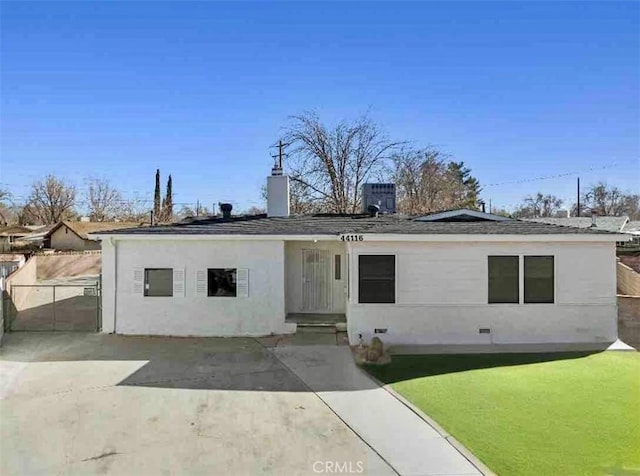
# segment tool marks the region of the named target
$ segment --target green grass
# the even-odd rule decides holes
[[[368,371],[385,383],[391,383],[393,388],[435,420],[490,468],[500,475],[537,475],[640,474],[640,354],[635,352],[604,352],[595,354],[562,353],[552,354],[512,354],[395,356],[392,363],[385,367],[368,367]]]

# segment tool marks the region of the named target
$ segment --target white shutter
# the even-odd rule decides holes
[[[195,295],[205,297],[207,296],[207,270],[197,270],[195,278]]]
[[[173,268],[173,297],[184,297],[185,293],[185,272],[184,268]]]
[[[237,297],[249,297],[249,276],[248,269],[244,268],[238,268],[236,271],[236,293]]]
[[[144,295],[144,268],[133,268],[133,294],[138,295]]]

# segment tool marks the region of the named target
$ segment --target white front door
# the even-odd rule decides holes
[[[302,260],[303,264],[302,277],[302,298],[303,310],[314,312],[329,311],[331,307],[331,254],[329,250],[309,249],[311,250],[302,250]]]

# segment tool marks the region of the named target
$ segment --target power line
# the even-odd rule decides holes
[[[517,184],[526,183],[544,180],[548,180],[553,179],[566,177],[573,176],[590,171],[603,170],[617,167],[622,164],[616,163],[611,164],[599,167],[592,167],[578,171],[569,172],[565,173],[531,178],[508,181],[483,185],[483,187],[494,187],[513,184]]]

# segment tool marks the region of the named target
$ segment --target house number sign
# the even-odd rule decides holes
[[[340,235],[341,242],[342,241],[350,241],[348,242],[355,241],[364,241],[364,239],[363,235],[353,234],[342,234],[344,235]]]

